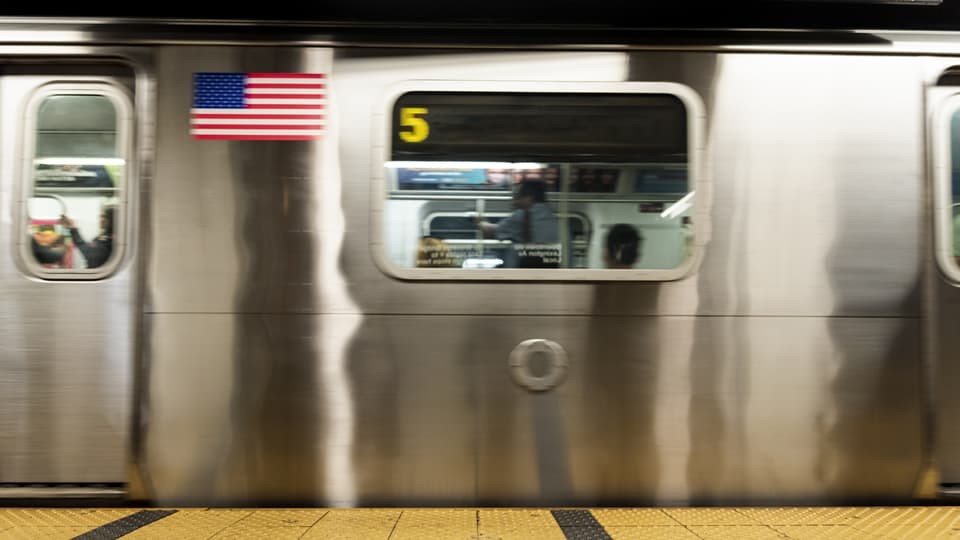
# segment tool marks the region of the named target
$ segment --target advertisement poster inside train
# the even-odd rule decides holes
[[[506,189],[503,185],[489,179],[486,169],[455,169],[419,168],[399,168],[397,172],[398,187],[402,190],[465,190]]]

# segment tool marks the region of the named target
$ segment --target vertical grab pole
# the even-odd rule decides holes
[[[478,228],[475,234],[477,235],[478,241],[478,258],[482,258],[484,255],[484,235],[482,230]],[[476,209],[479,220],[483,220],[485,209],[485,199],[479,197],[476,202]]]

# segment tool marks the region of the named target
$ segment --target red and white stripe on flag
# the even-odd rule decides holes
[[[195,139],[257,140],[307,140],[319,138],[324,131],[326,96],[326,75],[313,73],[194,73],[193,105],[191,111],[191,133]]]

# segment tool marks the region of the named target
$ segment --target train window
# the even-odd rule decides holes
[[[691,89],[674,83],[495,83],[425,82],[402,85],[390,98],[383,110],[384,142],[381,173],[376,177],[374,252],[380,266],[390,274],[407,279],[614,280],[664,280],[682,278],[696,265],[702,246],[707,212],[700,196],[705,187],[699,173],[703,106]]]
[[[106,83],[48,85],[35,92],[27,106],[25,152],[25,189],[24,220],[26,231],[22,252],[27,268],[40,277],[47,279],[96,279],[106,276],[115,268],[124,244],[123,227],[130,145],[132,109],[127,95]]]
[[[936,143],[935,165],[936,185],[935,193],[936,201],[936,253],[938,262],[944,273],[955,281],[960,282],[960,95],[955,95],[946,99],[939,111],[937,128],[934,135]]]

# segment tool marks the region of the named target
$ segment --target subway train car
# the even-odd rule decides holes
[[[946,497],[960,481],[960,364],[960,262],[954,226],[960,181],[960,33],[926,31],[649,31],[582,33],[476,26],[405,29],[312,23],[9,18],[0,26],[0,497],[108,495],[163,505],[672,505],[909,503],[931,495]]]

